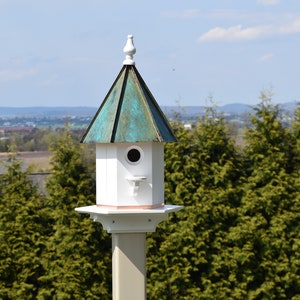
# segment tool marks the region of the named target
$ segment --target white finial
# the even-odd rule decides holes
[[[133,56],[136,52],[136,50],[133,43],[133,35],[128,35],[127,43],[126,44],[124,48],[123,47],[123,52],[126,54],[125,59],[123,62],[123,65],[134,65],[135,63],[133,59]]]

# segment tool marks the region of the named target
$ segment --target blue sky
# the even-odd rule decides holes
[[[160,105],[205,105],[210,97],[219,105],[237,102],[255,105],[259,100],[259,95],[262,90],[272,90],[274,103],[300,101],[300,0],[166,0],[161,1],[83,0],[0,0],[0,106],[90,106],[99,107],[121,68],[124,57],[123,50],[128,34],[134,34],[134,43],[137,50],[135,57],[136,66],[156,99]]]

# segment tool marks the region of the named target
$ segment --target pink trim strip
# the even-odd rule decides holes
[[[164,206],[164,203],[161,203],[153,205],[139,206],[117,206],[101,205],[98,204],[95,206],[100,207],[101,207],[109,209],[123,210],[130,209],[152,209],[162,207]]]

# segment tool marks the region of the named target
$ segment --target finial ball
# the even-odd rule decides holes
[[[136,50],[134,46],[133,39],[133,35],[128,35],[127,40],[127,42],[124,48],[123,47],[123,52],[124,52],[126,56],[125,55],[125,60],[123,61],[123,65],[134,65],[135,63],[133,59],[133,56],[136,52]]]

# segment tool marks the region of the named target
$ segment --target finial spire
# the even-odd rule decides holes
[[[133,35],[128,35],[127,42],[124,48],[123,47],[123,52],[126,54],[125,59],[123,62],[123,65],[135,65],[135,63],[133,59],[133,55],[136,53],[136,50],[133,43]]]

